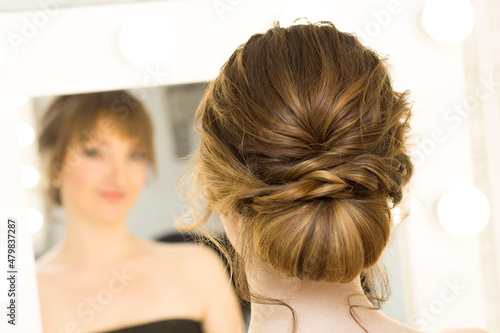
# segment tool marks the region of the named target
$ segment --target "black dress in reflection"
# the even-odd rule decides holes
[[[110,331],[100,332],[103,333],[203,333],[200,322],[192,320],[186,319],[168,319],[127,327]]]

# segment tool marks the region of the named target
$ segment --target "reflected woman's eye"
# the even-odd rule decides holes
[[[146,158],[146,154],[142,152],[136,151],[138,152],[132,152],[130,155],[131,159],[136,160],[145,160]]]
[[[93,148],[86,148],[88,149],[83,149],[83,152],[85,156],[91,157],[95,157],[99,156],[99,151],[97,149]]]

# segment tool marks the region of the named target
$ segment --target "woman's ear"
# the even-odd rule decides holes
[[[238,247],[240,242],[239,241],[238,232],[236,231],[240,230],[239,224],[241,223],[240,219],[234,214],[229,213],[225,213],[219,212],[219,215],[227,237],[237,252],[240,252]]]

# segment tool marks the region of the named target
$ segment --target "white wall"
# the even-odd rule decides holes
[[[2,156],[0,179],[0,214],[2,219],[8,215],[21,217],[27,205],[27,195],[21,186],[20,169],[23,154],[15,144],[17,111],[13,98],[17,96],[32,97],[101,90],[139,88],[154,103],[161,103],[160,98],[147,86],[206,81],[212,79],[236,46],[247,40],[252,33],[265,31],[291,2],[285,1],[193,1],[148,2],[132,4],[60,9],[15,51],[7,38],[10,33],[21,34],[28,21],[43,12],[21,12],[0,14],[1,40],[4,58],[0,68],[0,149]],[[442,118],[445,110],[464,99],[466,83],[460,45],[445,46],[432,41],[419,31],[416,19],[425,1],[366,1],[361,2],[333,1],[314,2],[342,30],[364,34],[362,41],[385,55],[389,53],[397,89],[410,89],[415,101],[413,127],[425,139],[431,137],[434,129],[443,127],[447,138],[425,153],[423,162],[418,164],[411,199],[411,216],[397,231],[399,239],[393,249],[397,262],[390,265],[389,271],[396,287],[395,298],[387,306],[385,311],[406,322],[423,325],[429,330],[460,325],[485,326],[481,286],[482,282],[477,238],[457,239],[446,234],[435,220],[432,210],[435,200],[450,186],[456,183],[472,184],[473,180],[468,128],[465,124],[455,130]],[[170,60],[153,72],[133,67],[120,54],[117,39],[120,27],[126,19],[137,13],[153,11],[166,19],[177,38]],[[165,176],[147,188],[133,213],[132,229],[145,235],[154,235],[163,228],[174,228],[165,210],[153,211],[146,207],[155,198],[160,198],[166,190],[174,191],[174,179]],[[20,321],[31,327],[9,328],[8,332],[37,332],[36,293],[29,238],[25,233],[21,245],[28,264],[26,285]],[[157,150],[163,153],[159,157],[160,166],[172,165],[172,151],[166,114],[152,113],[155,122]],[[443,295],[452,296],[447,289],[455,280],[464,287],[439,313],[431,312],[431,320],[419,311],[437,307]],[[381,16],[381,10],[392,11],[391,16]],[[180,168],[172,168],[171,175],[176,174]],[[156,199],[153,204],[158,206],[160,201]],[[6,328],[3,320],[0,328]]]

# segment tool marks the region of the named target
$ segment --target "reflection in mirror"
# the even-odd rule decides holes
[[[139,331],[152,327],[183,332],[207,332],[234,331],[243,327],[241,308],[219,256],[206,247],[186,243],[194,238],[176,232],[174,209],[182,209],[182,203],[176,195],[176,181],[185,165],[185,157],[198,145],[192,127],[194,112],[203,92],[204,84],[191,84],[178,87],[160,87],[148,92],[147,99],[139,99],[133,91],[109,91],[39,98],[33,101],[33,112],[40,126],[35,130],[41,159],[39,167],[41,174],[40,190],[44,190],[46,222],[39,231],[42,235],[37,240],[37,279],[44,332],[60,332],[69,326],[88,332],[119,332],[123,328]],[[185,244],[170,244],[179,241]]]
[[[140,237],[155,238],[161,238],[171,233],[177,233],[172,209],[182,204],[175,190],[175,183],[185,165],[185,157],[197,147],[198,142],[192,124],[195,111],[204,91],[205,83],[190,84],[149,88],[145,97],[141,101],[149,112],[154,128],[154,141],[158,175],[156,179],[149,169],[146,185],[129,215],[129,226],[132,232]],[[35,235],[34,240],[36,257],[40,256],[60,239],[64,231],[64,222],[65,212],[61,207],[52,204],[42,196],[44,175],[41,175],[41,185],[37,187],[38,197],[43,199],[43,208],[44,224]],[[39,134],[36,127],[46,109],[55,96],[32,98],[32,112],[35,119],[35,137]],[[129,90],[134,95],[134,89]]]

